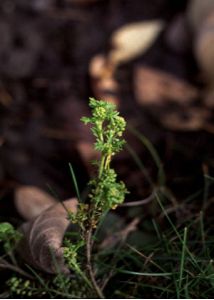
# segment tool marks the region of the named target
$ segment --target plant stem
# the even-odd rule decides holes
[[[9,263],[5,260],[2,258],[0,258],[0,269],[9,269],[14,271],[30,279],[33,279],[33,277],[26,272],[22,270],[22,269],[17,266],[13,265]]]
[[[103,172],[105,160],[105,156],[102,156],[101,162],[100,163],[99,174],[99,178],[101,178]]]
[[[81,276],[82,278],[87,284],[90,288],[92,288],[92,284],[91,283],[85,275],[81,270],[79,267],[80,266],[75,265],[74,267],[74,271],[75,269],[78,275],[79,273],[80,278]]]
[[[93,270],[91,262],[91,248],[92,232],[92,228],[89,228],[86,233],[86,249],[87,267],[88,275],[89,275],[91,282],[99,298],[104,299],[104,296],[96,281]]]
[[[106,158],[105,165],[105,169],[109,169],[109,167],[111,159],[111,154],[108,154]]]

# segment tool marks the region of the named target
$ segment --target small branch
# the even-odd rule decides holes
[[[151,202],[155,197],[154,193],[151,194],[151,195],[144,199],[136,201],[132,201],[124,203],[118,206],[123,207],[127,207],[138,206],[147,204]]]
[[[34,278],[27,273],[18,267],[13,265],[9,263],[5,260],[1,258],[0,261],[0,270],[1,268],[4,269],[9,269],[18,273],[30,279],[32,279]]]
[[[90,228],[86,233],[86,252],[87,264],[87,268],[88,274],[91,280],[91,282],[99,298],[104,299],[104,296],[96,281],[93,270],[91,262],[91,248],[92,232],[92,228]]]

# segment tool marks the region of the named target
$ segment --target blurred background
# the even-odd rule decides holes
[[[1,219],[13,219],[16,211],[13,205],[13,193],[20,185],[33,185],[48,191],[52,188],[61,200],[76,195],[67,163],[72,163],[81,192],[85,189],[88,179],[94,173],[89,161],[96,156],[93,149],[93,139],[89,130],[80,121],[81,117],[90,113],[88,107],[88,98],[93,97],[114,102],[127,121],[129,127],[125,136],[129,151],[125,149],[113,162],[121,179],[125,181],[130,192],[126,199],[133,201],[141,199],[150,195],[154,186],[164,182],[180,201],[198,190],[204,183],[204,175],[212,176],[214,166],[213,119],[214,95],[214,1],[158,0],[0,0],[0,203]],[[139,167],[138,159],[143,163],[144,173]],[[133,127],[140,134],[141,138],[132,132]]]

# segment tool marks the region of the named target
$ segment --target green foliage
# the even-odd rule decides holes
[[[107,211],[112,208],[116,208],[118,204],[121,204],[124,200],[124,196],[127,191],[124,183],[122,182],[117,182],[117,177],[116,173],[113,169],[109,169],[111,168],[103,170],[102,177],[91,180],[89,184],[92,188],[91,190],[91,194],[89,196],[91,200],[91,201],[94,205],[99,211],[103,212]]]
[[[68,212],[68,215],[71,222],[75,224],[76,222],[79,226],[80,224],[81,229],[84,230],[84,224],[88,219],[88,213],[89,205],[83,203],[79,203],[78,205],[78,209],[77,213],[73,214],[75,213]]]
[[[74,214],[70,213],[69,216],[71,222],[76,223],[80,226],[81,232],[81,240],[76,244],[71,243],[65,247],[64,256],[68,266],[80,276],[88,286],[92,290],[96,292],[97,296],[103,298],[102,292],[96,282],[91,259],[93,239],[92,231],[100,221],[105,213],[115,208],[124,201],[125,195],[127,191],[124,183],[117,180],[117,175],[114,169],[110,166],[113,156],[120,151],[121,151],[125,142],[122,136],[126,126],[126,122],[119,114],[116,109],[115,105],[107,102],[90,98],[89,106],[90,106],[92,113],[92,117],[83,117],[81,120],[86,124],[91,124],[91,130],[95,138],[94,148],[100,153],[100,159],[96,161],[97,173],[95,177],[89,182],[90,191],[88,197],[88,203],[79,203],[77,213]],[[83,241],[85,240],[87,275],[83,272],[81,270],[80,256],[77,255],[78,249],[83,246]],[[71,169],[73,177],[74,177],[74,173]]]
[[[28,279],[24,279],[21,277],[13,276],[7,281],[7,285],[9,289],[11,296],[16,297],[26,298],[30,298],[37,297],[35,298],[47,297],[55,298],[64,297],[69,299],[82,298],[87,298],[88,292],[88,287],[79,280],[75,278],[71,280],[69,277],[62,274],[58,274],[53,278],[49,278],[51,279],[46,278],[45,281],[46,281],[45,286],[41,285],[43,281],[42,277],[40,282],[34,280]]]
[[[68,277],[65,276],[61,274],[59,274],[54,278],[53,282],[53,286],[59,291],[59,295],[60,295],[60,291],[64,297],[71,299],[75,299],[88,298],[88,290],[87,285],[83,284],[84,283],[76,278],[72,278],[72,280]],[[63,291],[68,291],[64,293],[63,292]]]
[[[126,126],[125,120],[119,115],[114,104],[92,98],[90,98],[89,105],[92,111],[92,117],[83,117],[81,120],[86,124],[91,124],[91,130],[96,139],[95,144],[95,149],[100,152],[100,160],[96,162],[97,170],[97,176],[89,182],[90,192],[89,197],[90,203],[88,204],[80,205],[76,216],[72,218],[72,221],[76,221],[82,228],[89,226],[95,227],[103,213],[110,209],[115,208],[124,201],[127,190],[124,183],[120,181],[117,181],[117,175],[114,169],[110,168],[110,164],[113,156],[120,151],[121,151],[125,142],[122,136]]]
[[[121,151],[125,142],[122,137],[126,124],[125,120],[120,116],[116,109],[115,105],[104,101],[100,101],[90,98],[89,106],[91,107],[92,113],[92,117],[83,117],[82,120],[85,124],[90,124],[92,132],[96,140],[94,148],[100,153],[100,159],[96,161],[97,173],[93,179],[89,182],[90,191],[88,197],[88,201],[85,203],[81,202],[80,196],[74,172],[70,164],[70,169],[79,201],[78,209],[76,214],[68,212],[68,216],[72,223],[78,224],[80,229],[79,234],[74,240],[66,238],[64,241],[64,258],[66,263],[71,271],[76,276],[72,280],[63,274],[59,274],[51,280],[45,279],[35,272],[29,267],[35,277],[35,280],[25,280],[21,277],[12,276],[7,282],[11,295],[25,296],[29,297],[38,295],[38,291],[42,295],[48,295],[52,298],[59,295],[62,295],[68,298],[84,298],[97,296],[102,297],[102,293],[96,282],[93,266],[91,261],[92,251],[92,246],[94,239],[92,232],[101,220],[104,214],[108,211],[124,201],[125,195],[127,191],[124,183],[117,180],[117,175],[115,171],[110,165],[114,155]],[[10,256],[12,261],[18,270],[15,258],[10,253],[13,248],[21,237],[20,233],[14,229],[12,225],[8,223],[2,223],[0,226],[0,240],[4,245],[5,252]]]
[[[66,262],[68,266],[72,271],[76,273],[77,277],[81,279],[85,285],[87,285],[90,289],[91,287],[91,286],[90,282],[84,273],[81,269],[81,263],[78,256],[78,250],[84,246],[85,244],[86,243],[82,240],[77,241],[79,242],[73,243],[71,242],[67,239],[65,239],[64,244],[65,244],[64,251],[64,257]]]
[[[25,280],[21,278],[14,276],[8,280],[7,285],[9,286],[11,293],[20,296],[26,296],[31,297],[32,295],[33,294],[30,280]]]
[[[79,263],[77,260],[77,253],[79,249],[80,248],[84,246],[84,241],[82,240],[76,243],[72,243],[67,239],[65,239],[64,244],[64,257],[67,263],[71,270],[75,271],[79,271],[80,267],[79,268]]]
[[[90,183],[91,190],[88,203],[80,203],[77,215],[70,214],[71,221],[81,225],[80,231],[68,233],[69,238],[64,241],[64,252],[65,260],[71,270],[71,275],[67,276],[60,273],[55,276],[48,276],[36,271],[32,272],[35,278],[27,280],[14,276],[7,282],[9,287],[9,297],[17,296],[21,298],[27,297],[70,298],[97,298],[98,294],[95,290],[90,277],[87,272],[87,263],[85,250],[87,242],[86,237],[88,232],[93,225],[100,225],[91,239],[90,244],[98,243],[91,253],[94,276],[106,298],[167,298],[188,299],[193,298],[208,299],[213,297],[214,279],[214,267],[213,258],[214,246],[213,231],[211,226],[213,222],[212,205],[212,190],[208,191],[208,185],[205,181],[204,189],[200,185],[198,191],[175,205],[173,201],[173,194],[163,184],[164,180],[160,180],[158,187],[151,183],[151,188],[154,194],[153,206],[155,206],[155,214],[149,218],[147,210],[140,206],[130,209],[135,209],[134,216],[140,217],[145,221],[140,223],[137,231],[131,233],[125,241],[121,239],[121,243],[113,243],[118,234],[123,235],[121,230],[125,226],[122,221],[120,228],[116,226],[121,218],[114,218],[109,221],[109,215],[102,221],[103,212],[113,206],[115,202],[115,194],[109,194],[106,186],[117,184],[115,171],[109,167],[109,177],[105,167],[99,180],[99,173],[100,161],[96,164],[98,168],[97,176]],[[0,224],[0,241],[4,242],[16,236],[16,232],[9,223]],[[107,231],[110,238],[107,247],[100,247],[102,243],[99,243]],[[134,159],[141,169],[142,163],[137,155]],[[209,177],[209,186],[214,182],[213,177]],[[159,173],[160,173],[162,166],[157,164]],[[207,206],[200,205],[202,199]],[[98,195],[103,198],[106,202],[100,200]],[[129,218],[133,217],[128,209]],[[95,224],[91,220],[99,222]],[[111,246],[111,238],[114,240]]]
[[[81,120],[86,124],[91,124],[92,126],[91,130],[96,139],[95,145],[95,149],[101,152],[101,154],[105,156],[105,166],[108,167],[110,162],[108,157],[114,155],[121,150],[125,142],[121,137],[126,126],[125,120],[119,114],[116,110],[116,108],[114,104],[99,100],[95,100],[94,98],[90,98],[89,106],[91,107],[92,111],[92,117],[83,117]]]
[[[3,244],[4,249],[6,253],[11,251],[12,250],[13,250],[17,243],[21,238],[22,236],[20,232],[14,229],[14,228],[10,223],[4,222],[5,223],[0,223],[0,242],[4,243]]]

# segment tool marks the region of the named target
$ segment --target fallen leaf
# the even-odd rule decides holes
[[[14,201],[16,207],[19,213],[25,220],[29,220],[39,215],[45,210],[51,206],[57,203],[56,199],[55,199],[47,193],[42,190],[41,189],[34,186],[21,186],[15,190]]]
[[[142,66],[136,68],[134,75],[135,92],[136,100],[142,105],[147,108],[154,117],[165,127],[172,130],[187,131],[202,130],[200,129],[210,130],[210,126],[207,125],[211,116],[211,112],[205,105],[201,105],[195,106],[195,101],[199,95],[199,91],[193,86],[183,80],[179,79],[172,75],[165,72]]]
[[[203,0],[205,1],[197,0],[192,0],[189,5],[187,9],[187,19],[190,26],[194,34],[193,49],[196,59],[205,81],[208,90],[212,88],[214,89],[214,0]]]
[[[134,90],[136,99],[140,104],[145,105],[151,105],[156,104],[161,105],[165,105],[166,101],[170,101],[184,104],[188,104],[197,97],[198,93],[197,89],[193,86],[180,79],[179,79],[172,75],[162,71],[144,66],[136,67],[134,74]]]
[[[55,274],[59,272],[68,273],[70,272],[65,264],[63,255],[64,251],[62,244],[65,232],[70,224],[68,217],[68,211],[75,213],[77,209],[77,200],[73,198],[62,203],[58,203],[52,206],[45,210],[39,215],[35,218],[23,224],[19,229],[23,235],[23,239],[21,241],[19,245],[18,250],[22,258],[29,264],[45,272]]]
[[[119,86],[117,82],[114,77],[114,67],[110,61],[103,55],[95,55],[97,56],[93,57],[89,65],[89,71],[91,78],[92,88],[97,99],[100,99],[113,103],[118,106],[120,102],[118,95],[119,87]]]
[[[183,130],[185,131],[190,130],[192,131],[197,130],[204,129],[206,125],[205,125],[211,114],[210,111],[204,108],[197,108],[191,107],[184,110],[183,114],[176,111],[170,113],[165,116],[165,117],[161,118],[161,122],[164,126],[173,130]]]
[[[127,62],[146,52],[155,40],[160,32],[163,28],[164,24],[162,21],[154,20],[156,21],[146,21],[128,24],[123,26],[115,31],[112,35],[110,39],[112,48],[109,53],[105,56],[100,54],[93,57],[90,63],[89,68],[89,72],[91,77],[92,87],[96,98],[104,100],[115,104],[119,107],[120,101],[118,94],[119,90],[119,86],[114,76],[115,75],[115,71],[119,64]]]
[[[212,12],[204,21],[201,27],[200,27],[195,35],[194,48],[195,55],[196,59],[204,77],[204,80],[207,85],[210,86],[214,87],[214,5],[213,8]]]
[[[112,49],[109,54],[109,59],[114,66],[117,66],[118,64],[127,62],[146,52],[151,46],[154,42],[157,37],[164,26],[164,22],[159,20],[154,20],[150,21],[145,21],[133,23],[128,24],[123,26],[117,30],[112,34],[111,41]]]
[[[14,201],[18,211],[27,221],[19,227],[19,231],[23,234],[23,238],[20,242],[18,249],[18,251],[23,259],[29,264],[48,273],[57,273],[57,269],[65,273],[70,272],[65,265],[64,260],[62,243],[64,235],[70,223],[68,216],[68,211],[75,213],[77,209],[78,201],[74,198],[64,201],[61,203],[42,190],[34,186],[20,186],[15,192],[15,197]]]

